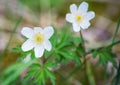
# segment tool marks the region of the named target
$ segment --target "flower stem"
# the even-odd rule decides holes
[[[119,66],[117,70],[116,81],[115,80],[115,85],[119,85],[120,75],[120,63],[119,61]]]
[[[88,78],[90,85],[95,85],[95,82],[94,77],[92,73],[92,70],[89,64],[90,63],[87,63],[86,70],[86,72],[88,76]]]
[[[85,53],[86,53],[85,50],[85,44],[84,39],[82,33],[82,31],[80,31],[80,37],[82,40],[82,45],[84,52]],[[86,65],[86,59],[84,55],[83,57],[83,61]]]
[[[114,43],[116,37],[120,26],[120,18],[119,18],[117,26],[115,32],[113,36],[112,43]]]
[[[83,43],[82,44],[84,50],[85,50],[85,46],[83,37],[82,32],[81,30],[80,33],[80,38],[81,38]]]
[[[90,84],[91,85],[95,85],[95,82],[94,77],[91,71],[91,69],[87,62],[86,55],[85,56],[86,52],[85,47],[85,43],[84,39],[82,35],[82,32],[80,30],[80,36],[82,40],[82,46],[85,53],[83,57],[83,63],[85,64],[85,68],[84,66],[86,72],[85,76],[86,74],[86,79],[87,77]]]

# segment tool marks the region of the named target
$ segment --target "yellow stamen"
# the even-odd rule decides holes
[[[75,18],[77,22],[81,22],[82,21],[82,17],[79,15],[78,14]]]
[[[34,36],[33,40],[37,43],[39,44],[40,43],[44,40],[43,36],[39,33],[38,33]]]

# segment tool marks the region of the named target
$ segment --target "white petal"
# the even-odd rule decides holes
[[[33,48],[35,45],[33,41],[29,39],[23,43],[22,48],[23,51],[28,51],[32,49],[33,49]]]
[[[92,11],[91,11],[87,13],[86,16],[86,20],[90,20],[94,18],[95,17],[95,13]]]
[[[52,48],[52,46],[49,40],[45,40],[47,41],[44,41],[44,46],[47,51],[50,51]]]
[[[77,6],[75,4],[71,4],[73,5],[70,5],[70,9],[71,13],[75,13],[77,10]]]
[[[73,24],[73,29],[75,32],[79,32],[80,30],[80,26],[74,23]]]
[[[41,44],[41,46],[36,46],[34,49],[36,58],[42,57],[44,52],[44,48]]]
[[[83,2],[79,5],[78,10],[79,13],[83,13],[87,12],[88,8],[88,3],[84,2]]]
[[[90,26],[90,22],[88,21],[84,21],[80,24],[81,28],[86,29]]]
[[[47,27],[45,27],[44,30],[44,35],[46,39],[48,39],[53,35],[54,31],[53,27],[49,26]]]
[[[71,24],[73,22],[73,18],[72,14],[68,13],[67,15],[66,13],[66,21],[70,22]]]
[[[22,32],[21,30],[21,34],[28,38],[31,38],[32,37],[34,33],[32,29],[28,27],[23,27]]]
[[[31,53],[27,55],[23,60],[24,63],[25,61],[25,63],[31,60],[31,56],[30,58],[31,54]]]
[[[43,31],[44,30],[40,27],[34,27],[34,32],[36,33],[40,32],[41,34]]]

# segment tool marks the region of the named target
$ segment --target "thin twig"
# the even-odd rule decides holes
[[[85,53],[85,56],[89,54],[90,54],[96,50],[99,51],[104,48],[109,47],[111,48],[115,45],[120,43],[120,39],[119,41],[117,41],[105,47],[101,47],[94,49],[91,50]]]

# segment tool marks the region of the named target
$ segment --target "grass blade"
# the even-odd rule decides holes
[[[5,48],[1,54],[0,53],[0,58],[2,58],[4,56],[9,45],[11,40],[12,40],[12,38],[17,29],[17,28],[20,23],[22,19],[22,17],[20,17],[17,22],[16,22],[12,32],[9,39],[7,44],[6,44]]]
[[[119,18],[117,26],[115,32],[113,36],[112,43],[114,43],[115,39],[119,29],[120,23],[120,18]]]

